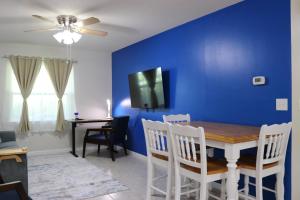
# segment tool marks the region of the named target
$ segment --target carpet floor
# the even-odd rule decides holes
[[[61,154],[57,155],[29,156],[28,161],[29,194],[33,200],[81,200],[118,192],[127,190],[128,188],[110,175],[108,174],[102,169],[94,165],[85,159],[81,158],[76,158],[69,154]]]

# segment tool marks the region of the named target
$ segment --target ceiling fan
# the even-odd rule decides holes
[[[60,43],[63,43],[68,45],[73,43],[77,43],[80,39],[81,38],[81,34],[85,34],[104,37],[108,34],[107,32],[103,31],[93,30],[82,27],[94,24],[101,22],[98,18],[92,17],[86,19],[80,20],[75,16],[71,15],[60,15],[56,17],[57,21],[57,22],[47,18],[37,15],[32,15],[32,17],[36,18],[45,22],[51,23],[54,25],[51,27],[44,28],[29,30],[24,31],[27,32],[31,32],[52,31],[60,31],[56,33],[52,36]]]

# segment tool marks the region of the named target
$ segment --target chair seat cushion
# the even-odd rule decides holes
[[[14,148],[19,146],[17,145],[16,141],[11,141],[9,142],[1,142],[0,145],[0,149],[5,148]]]
[[[227,164],[227,162],[223,160],[220,160],[212,158],[207,158],[207,173],[208,175],[219,174],[224,173],[228,171]],[[193,166],[191,166],[181,163],[180,166],[185,169],[196,173],[201,173],[201,169]],[[196,161],[200,163],[200,160],[198,160]]]
[[[154,153],[152,153],[152,156],[158,159],[159,159],[163,160],[168,161],[168,156],[158,154]]]
[[[244,155],[246,156],[242,156],[239,160],[238,164],[239,168],[249,169],[252,170],[256,170],[256,155]],[[273,162],[275,163],[265,164],[263,167],[263,169],[268,169],[274,167],[278,165],[278,162]]]
[[[91,131],[102,132],[107,131],[105,132],[110,131],[112,131],[112,128],[108,126],[104,126],[106,127],[101,127],[97,128],[99,127],[91,128],[87,129],[87,131]]]
[[[100,133],[101,134],[96,134],[90,135],[86,138],[88,139],[94,139],[101,140],[105,139],[105,135]]]

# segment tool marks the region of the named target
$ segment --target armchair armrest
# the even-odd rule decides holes
[[[16,141],[16,139],[15,132],[11,131],[0,131],[0,137],[2,142]]]
[[[21,147],[23,148],[18,148],[4,149],[0,149],[0,156],[6,156],[15,155],[26,154],[28,151],[27,147]]]
[[[0,163],[3,160],[8,160],[12,159],[17,160],[15,161],[19,163],[22,162],[22,158],[18,155],[26,154],[28,151],[26,147],[22,148],[10,149],[6,149],[0,150]]]
[[[20,199],[23,200],[28,200],[29,198],[25,191],[23,186],[21,182],[19,181],[15,181],[17,182],[13,182],[2,184],[0,184],[0,192],[5,192],[13,190],[15,190],[19,196]]]

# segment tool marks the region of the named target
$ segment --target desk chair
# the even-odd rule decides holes
[[[109,147],[111,157],[114,162],[115,158],[114,153],[115,153],[114,146],[115,145],[121,144],[123,147],[125,155],[127,155],[126,137],[128,129],[129,116],[123,116],[121,117],[114,117],[113,121],[111,122],[111,126],[96,128],[87,129],[86,132],[84,139],[83,146],[83,151],[82,155],[83,159],[85,157],[86,147],[86,143],[98,144],[98,154],[100,151],[100,145],[105,145]],[[90,132],[97,132],[97,134],[90,135]]]

